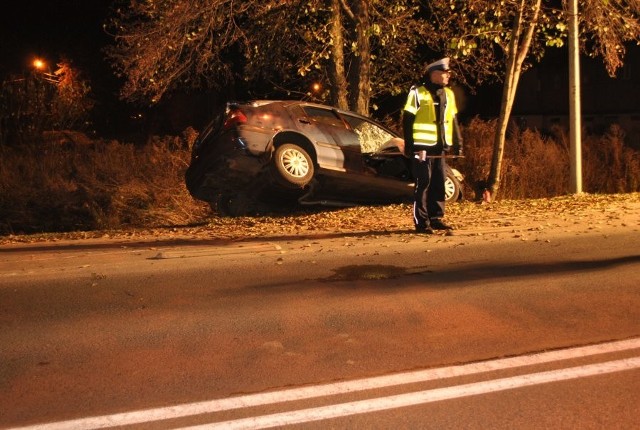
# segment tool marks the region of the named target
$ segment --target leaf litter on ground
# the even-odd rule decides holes
[[[104,231],[87,231],[0,236],[0,244],[92,239],[134,239],[139,240],[159,238],[210,238],[234,240],[259,237],[317,236],[332,234],[367,233],[373,235],[385,233],[413,234],[410,203],[375,206],[357,206],[346,208],[326,208],[306,207],[289,213],[239,217],[225,217],[211,215],[198,224],[183,226],[169,226],[161,228],[135,228]],[[614,194],[586,194],[550,198],[517,200],[500,200],[490,203],[464,201],[447,205],[446,221],[456,228],[471,232],[475,229],[518,227],[526,231],[541,230],[557,227],[561,221],[567,224],[584,224],[585,229],[598,223],[613,223],[637,228],[640,217],[640,193]]]

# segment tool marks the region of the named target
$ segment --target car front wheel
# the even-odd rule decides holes
[[[449,202],[453,202],[458,201],[461,193],[460,189],[461,185],[458,179],[454,175],[451,171],[447,171],[445,179],[445,201]]]
[[[294,144],[284,144],[276,148],[274,155],[274,166],[280,183],[290,187],[303,187],[309,183],[313,177],[314,173],[314,165],[311,156],[302,148]]]

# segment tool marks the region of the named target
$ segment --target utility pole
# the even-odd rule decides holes
[[[581,100],[579,50],[579,30],[578,7],[578,0],[569,0],[569,79],[569,104],[570,112],[569,116],[570,122],[570,155],[571,191],[575,194],[582,193],[582,166],[581,143]]]

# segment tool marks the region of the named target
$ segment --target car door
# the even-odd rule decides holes
[[[360,145],[357,135],[341,118],[334,109],[311,105],[302,106],[308,122],[308,135],[312,135],[315,141],[318,157],[318,165],[322,168],[337,172],[354,173],[362,172],[363,168]]]
[[[343,118],[354,132],[358,139],[358,144],[361,149],[361,162],[364,167],[360,178],[353,177],[353,180],[359,182],[358,191],[362,199],[373,201],[388,199],[404,198],[412,187],[408,161],[403,155],[404,141],[393,133],[374,121],[364,117],[341,112]]]

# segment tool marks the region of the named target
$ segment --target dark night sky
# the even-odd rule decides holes
[[[117,97],[118,83],[104,57],[102,48],[112,40],[104,31],[102,25],[114,0],[25,0],[20,7],[4,13],[0,16],[0,59],[0,79],[11,73],[20,73],[30,69],[34,57],[38,56],[47,60],[52,70],[55,70],[55,65],[62,57],[67,58],[89,79],[94,97],[100,100],[107,108],[118,104]]]
[[[104,59],[102,48],[112,40],[104,31],[102,25],[114,0],[25,0],[24,5],[0,16],[0,59],[0,78],[9,73],[19,73],[30,69],[33,58],[37,56],[46,59],[54,71],[56,62],[64,57],[70,59],[75,66],[89,78],[95,96],[102,99],[109,94],[113,99],[118,86],[109,66]]]
[[[11,74],[22,73],[30,69],[33,58],[39,56],[47,60],[53,70],[61,58],[67,58],[88,78],[92,88],[94,98],[99,100],[103,108],[113,113],[119,111],[122,106],[117,99],[118,83],[104,57],[102,48],[112,40],[103,30],[103,23],[114,0],[26,0],[22,2],[15,2],[19,7],[10,8],[5,4],[3,12],[0,16],[0,80]],[[478,88],[478,93],[469,97],[470,111],[493,115],[497,115],[500,98],[495,96],[496,86]],[[555,59],[564,63],[564,57]]]
[[[103,24],[113,0],[24,0],[19,7],[4,11],[0,16],[0,80],[10,75],[24,73],[32,69],[32,62],[35,57],[43,58],[54,72],[59,61],[66,57],[89,82],[92,89],[92,98],[98,102],[97,108],[114,116],[113,121],[119,114],[127,118],[126,108],[118,99],[117,93],[119,85],[109,65],[104,59],[103,47],[112,40],[103,30]]]
[[[94,73],[104,67],[100,49],[109,39],[102,29],[102,22],[106,16],[111,0],[59,0],[55,1],[27,0],[19,7],[14,7],[9,11],[6,4],[2,15],[0,29],[1,43],[0,47],[1,74],[20,72],[28,68],[34,56],[40,56],[52,63],[52,69],[61,57],[67,57],[81,69]]]

